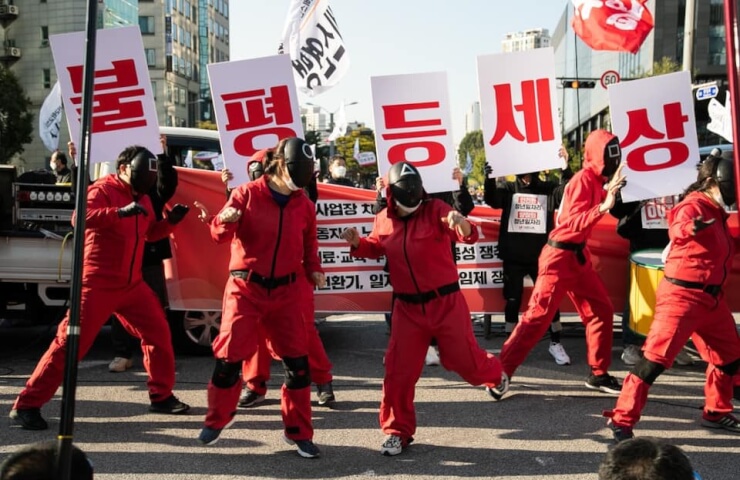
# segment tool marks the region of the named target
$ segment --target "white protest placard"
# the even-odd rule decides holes
[[[88,161],[92,164],[116,160],[121,151],[132,145],[142,145],[155,154],[162,153],[156,109],[139,26],[119,27],[97,31],[95,63],[94,98],[91,128],[92,134]],[[86,35],[84,31],[50,36],[50,42],[71,139],[77,144],[81,145],[81,115],[83,88],[83,67],[86,48]]]
[[[497,177],[562,168],[563,160],[557,155],[562,142],[557,107],[554,52],[552,48],[540,48],[529,51],[478,56],[477,62],[480,102],[482,119],[483,139],[486,157],[493,170],[492,176]]]
[[[645,201],[640,210],[642,229],[668,229],[668,224],[667,215],[669,210],[675,206],[678,202],[678,197],[674,196],[666,196]]]
[[[224,163],[234,176],[228,187],[233,187],[249,181],[246,166],[252,155],[259,150],[276,146],[279,140],[288,137],[304,137],[290,59],[286,54],[255,59],[209,64],[208,70],[216,120],[220,137]]]
[[[676,194],[681,192],[696,179],[696,165],[700,159],[694,112],[690,73],[684,71],[610,85],[608,91],[613,132],[619,139],[622,152],[623,173],[627,178],[627,185],[621,190],[623,201],[630,202]]]
[[[517,193],[512,196],[512,205],[508,225],[508,232],[541,234],[545,234],[547,225],[547,196],[543,195],[527,194],[523,194]]]
[[[357,157],[358,164],[362,166],[366,166],[371,165],[376,163],[376,157],[374,152],[360,152]]]
[[[417,167],[423,179],[425,190],[429,193],[455,191],[459,189],[459,185],[452,177],[452,170],[456,167],[454,143],[453,142],[447,76],[445,72],[426,73],[371,77],[371,85],[376,133],[376,143],[379,174],[384,176],[393,164],[403,161],[410,163]]]

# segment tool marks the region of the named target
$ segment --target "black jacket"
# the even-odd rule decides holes
[[[349,179],[345,177],[337,178],[330,177],[328,181],[326,182],[329,184],[345,186],[351,187],[355,187],[355,184]]]
[[[565,185],[572,176],[570,169],[565,169],[560,181],[541,181],[537,175],[533,173],[531,183],[526,187],[520,179],[513,182],[503,181],[497,181],[491,178],[485,180],[484,202],[493,208],[502,209],[501,221],[498,241],[499,259],[521,263],[537,263],[539,255],[547,241],[548,235],[554,226],[554,211],[559,207]],[[508,225],[513,201],[513,194],[524,194],[547,195],[547,216],[546,233],[543,234],[508,232]]]
[[[651,248],[664,248],[669,242],[668,229],[644,229],[642,226],[641,210],[646,202],[630,202],[624,203],[621,198],[621,194],[618,194],[614,207],[608,212],[614,217],[619,220],[617,226],[617,234],[630,241],[630,253],[641,250]]]

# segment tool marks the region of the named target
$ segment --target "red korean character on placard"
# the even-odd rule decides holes
[[[269,93],[264,89],[235,92],[221,95],[227,118],[226,130],[248,130],[236,137],[233,144],[236,152],[241,156],[250,157],[260,148],[254,146],[254,140],[259,137],[267,135],[272,135],[279,139],[298,135],[291,126],[293,119],[289,90],[287,85],[271,87]]]
[[[134,59],[124,59],[111,62],[113,69],[95,70],[94,81],[93,106],[91,132],[96,133],[146,126],[147,122],[144,116],[144,107],[142,101],[146,91],[140,87]],[[83,65],[77,65],[68,67],[73,93],[81,94],[83,86]],[[82,101],[81,95],[71,98],[71,102],[76,105],[80,105]],[[81,114],[81,108],[77,108],[77,113]]]
[[[507,135],[520,142],[535,143],[555,140],[555,134],[552,116],[552,104],[550,94],[550,80],[546,78],[534,80],[521,81],[522,103],[517,105],[513,105],[511,84],[499,84],[493,86],[494,90],[497,117],[496,124],[496,129],[489,143],[495,145],[502,141]],[[524,134],[520,131],[515,115],[515,110],[523,115],[524,127]]]
[[[446,136],[447,130],[443,128],[428,128],[442,126],[442,120],[438,118],[432,118],[424,120],[411,120],[406,118],[407,112],[417,110],[439,109],[440,102],[422,102],[417,103],[390,105],[383,105],[385,128],[389,130],[405,129],[399,132],[385,133],[381,136],[386,140],[420,139],[402,143],[398,143],[391,146],[388,152],[388,160],[391,165],[403,161],[411,163],[418,167],[434,165],[442,162],[446,157],[446,149],[443,143],[437,142],[428,137]],[[419,161],[407,159],[407,151],[413,148],[424,148],[427,152],[427,158]]]
[[[650,123],[647,109],[640,109],[627,112],[629,122],[628,131],[624,138],[620,143],[621,147],[625,148],[636,142],[639,138],[644,137],[650,139],[663,141],[648,144],[634,149],[629,152],[626,159],[627,164],[632,171],[650,171],[671,168],[686,162],[689,158],[689,147],[681,141],[685,135],[684,125],[689,119],[688,115],[683,114],[680,102],[663,105],[665,133],[655,129]],[[645,157],[647,153],[661,149],[668,149],[669,157],[667,161],[659,164],[648,164]]]

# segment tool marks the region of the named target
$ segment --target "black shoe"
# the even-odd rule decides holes
[[[318,458],[320,455],[320,451],[318,447],[310,440],[293,440],[287,437],[288,436],[283,436],[283,439],[287,444],[292,445],[297,447],[297,452],[301,457],[306,458]]]
[[[592,374],[586,379],[585,385],[587,388],[611,394],[619,394],[621,391],[621,386],[616,378],[608,374],[596,375]]]
[[[510,379],[507,374],[502,372],[500,384],[494,387],[486,387],[486,391],[493,399],[497,401],[501,400],[504,395],[509,391],[510,385]]]
[[[621,427],[617,426],[610,420],[608,423],[608,427],[611,429],[615,443],[619,443],[625,440],[635,438],[631,427]]]
[[[261,395],[254,391],[246,387],[245,387],[239,399],[238,403],[238,407],[242,408],[246,408],[254,406],[259,403],[263,402],[265,399],[265,395]]]
[[[325,384],[317,385],[318,399],[318,405],[324,406],[335,401],[335,396],[333,390],[332,382],[331,381]]]
[[[11,410],[9,417],[18,425],[27,430],[44,430],[48,429],[48,425],[41,415],[39,408],[30,408],[28,409],[15,409]]]
[[[178,400],[174,395],[170,395],[167,399],[157,402],[152,401],[149,409],[150,412],[168,414],[182,414],[187,412],[190,408],[190,406]]]

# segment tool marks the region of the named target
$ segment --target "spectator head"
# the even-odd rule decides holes
[[[346,166],[346,161],[344,157],[340,155],[336,155],[331,158],[329,165],[329,171],[332,178],[345,178],[347,169]]]
[[[675,446],[650,437],[640,437],[627,440],[621,442],[608,452],[599,469],[599,480],[695,480],[693,469],[688,458],[681,449]]]
[[[62,169],[67,166],[68,162],[67,158],[65,154],[57,150],[57,151],[53,152],[50,158],[50,167],[52,171],[56,172]]]
[[[26,446],[8,457],[0,467],[0,480],[55,480],[57,476],[57,458],[59,450],[58,441],[45,441]],[[71,459],[71,473],[70,478],[74,480],[93,480],[93,468],[86,456],[79,448],[73,445]]]

